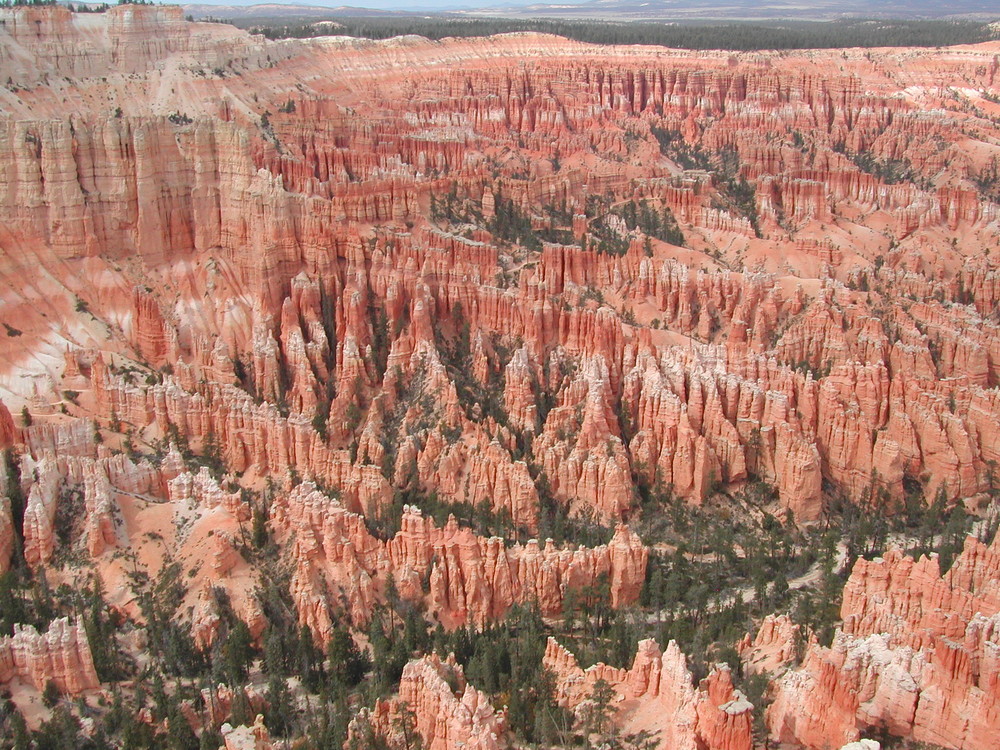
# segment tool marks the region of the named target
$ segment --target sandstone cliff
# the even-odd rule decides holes
[[[269,621],[255,594],[264,566],[256,541],[291,570],[292,618],[321,641],[341,615],[360,627],[384,598],[390,573],[400,594],[448,630],[498,622],[515,603],[536,602],[547,617],[559,615],[570,591],[600,587],[615,608],[638,602],[649,553],[633,530],[641,500],[671,496],[695,505],[765,483],[776,490],[769,512],[789,511],[800,524],[820,520],[831,497],[870,500],[889,513],[909,494],[985,506],[1000,456],[1000,358],[997,177],[997,43],[950,48],[732,53],[586,45],[536,33],[461,40],[266,40],[223,24],[186,23],[179,8],[127,5],[92,14],[45,6],[0,8],[0,278],[0,442],[12,469],[0,473],[0,573],[10,568],[20,541],[30,573],[73,587],[86,568],[100,572],[115,611],[143,627],[126,561],[184,581],[178,616],[203,650],[214,647],[226,617],[239,617],[258,646]],[[918,741],[979,750],[996,731],[996,551],[970,542],[952,571],[895,554],[857,565],[845,592],[843,628],[829,649],[810,643],[796,669],[798,634],[788,619],[768,618],[743,652],[751,670],[781,670],[768,720],[774,738],[819,748],[852,742],[865,725]],[[680,650],[644,641],[631,670],[581,669],[553,644],[548,651],[564,705],[580,705],[599,674],[615,686],[626,725],[657,729],[673,747],[748,748],[750,708],[721,667],[695,688]],[[421,735],[436,748],[503,745],[502,722],[477,690],[452,691],[455,667],[424,658],[408,665],[400,698],[417,706]],[[92,687],[80,628],[56,623],[46,636],[21,628],[7,643],[9,676],[74,693]],[[480,516],[521,541],[484,536],[455,521],[434,525],[430,510],[448,506]],[[615,532],[608,545],[574,545],[573,530],[600,523]],[[226,743],[268,741],[256,728],[228,731]],[[375,534],[379,522],[402,511],[398,534]],[[396,707],[381,703],[372,720],[387,730]]]
[[[97,366],[98,407],[137,426],[174,424],[183,434],[214,433],[235,469],[308,472],[330,484],[364,484],[356,509],[388,491],[313,440],[310,422],[321,409],[332,449],[343,449],[396,423],[400,387],[436,400],[430,413],[406,412],[400,426],[413,440],[396,450],[396,478],[407,478],[411,459],[421,488],[474,504],[485,500],[531,530],[537,519],[537,491],[510,440],[526,432],[538,436],[531,455],[560,501],[619,519],[634,506],[631,478],[637,475],[699,502],[718,483],[768,480],[800,521],[817,517],[824,478],[858,497],[874,479],[899,498],[905,477],[928,475],[927,495],[966,496],[985,489],[987,465],[999,451],[983,427],[997,416],[998,331],[988,316],[997,289],[991,266],[972,256],[997,220],[995,207],[968,188],[924,185],[941,159],[924,145],[937,141],[957,160],[957,144],[939,123],[921,125],[914,143],[900,141],[920,112],[892,93],[923,84],[923,67],[900,70],[888,52],[860,88],[853,56],[839,75],[826,70],[821,56],[761,68],[756,59],[662,53],[649,58],[542,37],[455,42],[455,59],[478,60],[458,83],[439,45],[265,43],[217,25],[184,23],[173,8],[122,7],[98,19],[55,10],[12,8],[3,33],[11,59],[44,59],[13,82],[17,88],[44,71],[81,80],[75,119],[50,118],[44,98],[9,98],[22,117],[0,131],[7,166],[0,179],[10,275],[55,256],[103,279],[93,290],[59,274],[9,309],[25,334],[7,341],[12,356],[38,345],[42,311],[72,316],[79,304],[122,330],[113,344],[89,324],[73,335],[72,345],[130,353],[147,366],[174,368],[179,380],[125,393]],[[470,210],[506,194],[528,215],[564,203],[593,232],[583,188],[671,209],[692,239],[683,254],[656,239],[645,257],[638,229],[620,226],[635,247],[619,257],[550,242],[533,264],[513,264],[483,226],[464,236],[423,222],[430,198],[452,188]],[[626,145],[620,132],[648,133],[675,129],[707,152],[736,147],[742,175],[754,180],[763,243],[733,238],[742,216],[707,205],[718,183],[670,166],[671,151],[649,158],[653,140]],[[482,433],[459,414],[444,343],[458,302],[471,326],[469,371],[483,388],[500,378],[510,439]],[[528,190],[503,169],[488,191],[482,189],[480,140],[509,145],[515,131],[527,154],[550,153],[555,138],[568,166],[558,173],[539,173]],[[327,70],[294,110],[275,114],[284,101],[261,101],[248,83],[269,59],[267,70]],[[920,178],[885,185],[844,156],[864,150],[878,158],[925,165]],[[167,60],[183,82],[155,117],[132,81],[161,80]],[[829,134],[812,134],[809,155],[770,136],[806,126],[781,105],[830,121]],[[306,418],[286,426],[221,386],[249,386],[251,394]],[[100,110],[91,93],[107,85],[126,87],[129,112],[119,118]],[[991,54],[984,48],[965,61],[942,58],[937,70],[986,84],[977,62]],[[547,51],[525,70],[529,86],[512,87],[508,60],[534,45]],[[427,79],[402,96],[394,65],[429,65]],[[853,238],[866,222],[901,225],[891,240]],[[594,150],[624,158],[625,170],[587,166],[580,155]],[[231,72],[225,95],[201,71],[224,57]],[[247,419],[291,436],[249,445]],[[919,302],[886,310],[888,289],[907,289]],[[445,449],[428,421],[466,435]],[[384,307],[391,341],[382,340],[372,310]],[[940,246],[941,233],[969,243],[963,253]],[[730,271],[701,250],[725,246]],[[444,111],[453,113],[448,138],[435,140]],[[193,420],[205,407],[187,402],[196,395],[212,401],[211,413]],[[981,168],[967,158],[954,166],[965,177]],[[675,367],[701,369],[698,378],[677,380]],[[604,304],[583,299],[587,289],[606,290]],[[365,117],[376,110],[386,120],[370,132]],[[438,79],[449,81],[446,99],[430,93]],[[134,252],[140,263],[127,269],[116,262]],[[603,70],[599,80],[582,74],[584,64]],[[557,377],[554,361],[576,369]],[[423,367],[427,384],[409,382]],[[962,389],[936,382],[959,377]],[[577,92],[561,101],[558,86]]]

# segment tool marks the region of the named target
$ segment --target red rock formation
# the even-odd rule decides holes
[[[9,448],[18,440],[19,432],[8,409],[1,399],[0,402],[0,450]]]
[[[725,748],[752,748],[752,706],[739,690],[734,690],[728,666],[719,665],[696,689],[684,655],[672,640],[664,652],[653,639],[641,641],[632,667],[628,670],[609,667],[600,663],[582,671],[571,653],[550,637],[542,664],[555,674],[557,699],[568,708],[576,708],[589,698],[597,681],[604,679],[620,697],[614,720],[627,731],[649,730],[655,733],[661,746],[685,750]]]
[[[15,538],[16,532],[11,511],[11,505],[8,497],[0,495],[0,576],[9,570],[15,545]]]
[[[238,692],[242,692],[242,697],[252,712],[259,712],[264,710],[266,703],[263,693],[253,686],[239,687],[233,688],[221,683],[214,688],[203,688],[201,692],[201,699],[206,709],[205,715],[199,715],[194,709],[193,705],[196,701],[185,702],[184,707],[185,712],[194,727],[198,727],[203,721],[212,726],[221,726],[232,713],[234,702],[237,698]],[[187,708],[191,709],[189,714]]]
[[[819,748],[857,740],[859,726],[885,727],[891,734],[950,748],[992,748],[997,734],[1000,698],[996,651],[992,640],[1000,621],[1000,557],[995,545],[989,548],[970,537],[948,574],[940,575],[936,557],[914,560],[894,550],[878,561],[859,560],[845,588],[842,612],[844,623],[830,650],[811,642],[802,667],[778,680],[776,698],[767,715],[773,738]]]
[[[413,713],[415,730],[423,740],[423,746],[429,750],[498,750],[509,746],[506,735],[504,714],[494,709],[487,696],[466,682],[462,668],[451,658],[443,662],[436,654],[409,662],[403,669],[398,697],[387,701],[378,701],[370,713],[364,710],[352,723],[351,735],[363,737],[361,726],[365,723],[381,735],[393,737],[399,734],[398,724],[395,720],[404,709]]]
[[[50,681],[63,693],[74,695],[100,686],[93,662],[87,636],[82,624],[71,625],[66,617],[53,621],[46,632],[40,633],[30,626],[15,625],[13,636],[0,638],[0,683],[8,683],[16,679],[23,680],[42,692]]]
[[[171,353],[168,330],[155,297],[148,290],[138,287],[133,290],[132,302],[133,316],[131,338],[141,358],[155,368],[162,366],[168,360],[167,355]]]
[[[767,615],[763,620],[753,641],[747,635],[740,647],[740,655],[747,668],[755,672],[775,672],[792,662],[797,656],[797,640],[800,636],[800,626],[794,624],[787,615]]]
[[[302,622],[318,635],[329,632],[329,608],[343,600],[354,623],[366,624],[372,607],[383,595],[386,577],[391,573],[401,596],[413,600],[426,599],[431,613],[448,629],[469,624],[480,625],[501,618],[514,603],[536,602],[545,616],[560,615],[566,590],[595,585],[602,574],[607,576],[612,607],[621,607],[637,600],[644,579],[648,552],[628,528],[620,525],[609,545],[588,549],[557,549],[551,542],[542,547],[535,541],[507,548],[500,538],[484,539],[459,526],[453,518],[440,530],[416,508],[404,507],[401,530],[386,543],[369,534],[362,516],[349,512],[310,485],[301,484],[272,508],[272,517],[279,542],[294,538],[290,553],[295,567],[291,588]],[[330,587],[335,595],[330,601],[325,591]]]
[[[27,496],[24,513],[23,530],[25,559],[29,566],[37,568],[49,562],[55,552],[54,524],[60,481],[60,477],[53,458],[42,460],[36,469],[38,480],[32,484]]]
[[[213,588],[222,587],[256,638],[267,624],[253,593],[260,569],[241,549],[245,525],[271,501],[270,532],[291,565],[298,618],[322,638],[342,600],[355,624],[366,622],[391,573],[400,591],[449,628],[497,621],[515,603],[536,600],[545,615],[559,614],[567,591],[607,579],[615,607],[637,601],[648,553],[623,525],[607,547],[573,550],[535,541],[513,546],[408,511],[394,539],[378,540],[364,522],[387,514],[399,492],[487,508],[535,534],[543,499],[611,524],[635,513],[636,482],[700,504],[716,491],[767,481],[799,523],[821,518],[825,489],[897,503],[915,477],[928,498],[971,499],[989,490],[1000,448],[1000,335],[995,245],[1000,212],[985,186],[998,135],[992,104],[974,92],[996,88],[996,43],[943,49],[727,54],[586,45],[537,34],[440,41],[267,40],[225,25],[186,23],[178,8],[125,5],[97,15],[37,6],[0,9],[0,65],[9,81],[0,98],[0,273],[3,286],[0,383],[6,403],[27,404],[35,424],[20,428],[0,403],[0,448],[18,447],[25,498],[24,553],[30,567],[71,584],[53,526],[64,495],[83,494],[70,545],[105,578],[116,607],[138,621],[121,562],[124,551],[148,563],[152,576],[167,556],[186,570],[184,613],[202,647],[212,643],[222,625]],[[804,667],[782,677],[771,720],[778,737],[834,746],[855,737],[857,725],[884,722],[897,734],[956,747],[980,748],[992,727],[994,602],[988,553],[970,547],[945,577],[929,562],[860,564],[847,591],[844,630],[830,650],[809,647]],[[722,670],[695,690],[679,653],[646,647],[628,675],[643,684],[627,698],[679,720],[664,728],[675,745],[743,746],[746,711]],[[791,656],[792,626],[772,619],[747,649],[754,668],[784,668]],[[18,530],[8,504],[0,500],[0,570],[7,568]],[[221,463],[222,480],[183,464],[188,449]],[[513,240],[503,220],[515,215],[538,235]],[[683,237],[645,230],[669,211]],[[736,201],[731,179],[746,180],[754,195]],[[127,447],[151,456],[136,462],[117,452]]]

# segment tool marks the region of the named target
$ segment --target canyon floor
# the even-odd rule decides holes
[[[1000,312],[1000,42],[951,47],[730,53],[590,45],[529,32],[468,39],[318,37],[269,41],[224,24],[186,22],[179,6],[120,5],[99,13],[49,6],[0,8],[0,494],[0,748],[378,748],[435,750],[574,747],[695,750],[933,748],[990,750],[1000,736]]]

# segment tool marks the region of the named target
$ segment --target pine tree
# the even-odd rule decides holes
[[[267,707],[265,711],[265,722],[270,733],[275,736],[288,737],[293,725],[293,710],[292,697],[285,678],[272,674],[268,679],[266,697]]]
[[[602,678],[596,681],[585,709],[582,713],[582,728],[586,747],[592,747],[591,738],[595,735],[601,740],[608,739],[604,736],[612,725],[612,716],[614,712],[611,702],[615,694],[614,690],[608,682]]]
[[[248,668],[253,657],[252,639],[247,625],[241,620],[237,620],[234,625],[229,629],[222,649],[226,675],[232,685],[238,685],[246,680]]]
[[[333,629],[327,645],[328,673],[332,684],[346,688],[353,688],[359,683],[370,666],[370,661],[366,653],[360,651],[351,635],[339,622]]]
[[[172,750],[199,750],[199,742],[186,718],[180,709],[176,695],[171,702],[167,718],[167,746]]]
[[[402,702],[399,707],[396,716],[393,721],[393,727],[397,734],[402,740],[402,745],[401,750],[422,750],[423,746],[423,739],[416,729],[416,715],[406,702]]]

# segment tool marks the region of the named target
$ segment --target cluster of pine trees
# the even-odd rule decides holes
[[[503,33],[530,31],[557,35],[587,43],[629,45],[636,44],[700,50],[723,49],[744,51],[899,46],[904,47],[929,47],[982,42],[996,38],[996,31],[988,24],[972,21],[899,20],[875,21],[858,19],[823,22],[778,21],[771,23],[727,22],[712,23],[622,22],[571,20],[450,17],[446,15],[390,17],[386,16],[336,16],[318,15],[309,21],[290,25],[277,18],[243,19],[233,22],[271,38],[302,38],[331,34],[329,27],[314,25],[319,21],[334,21],[339,24],[336,34],[373,39],[383,39],[401,35],[414,34],[430,38],[486,36]]]

